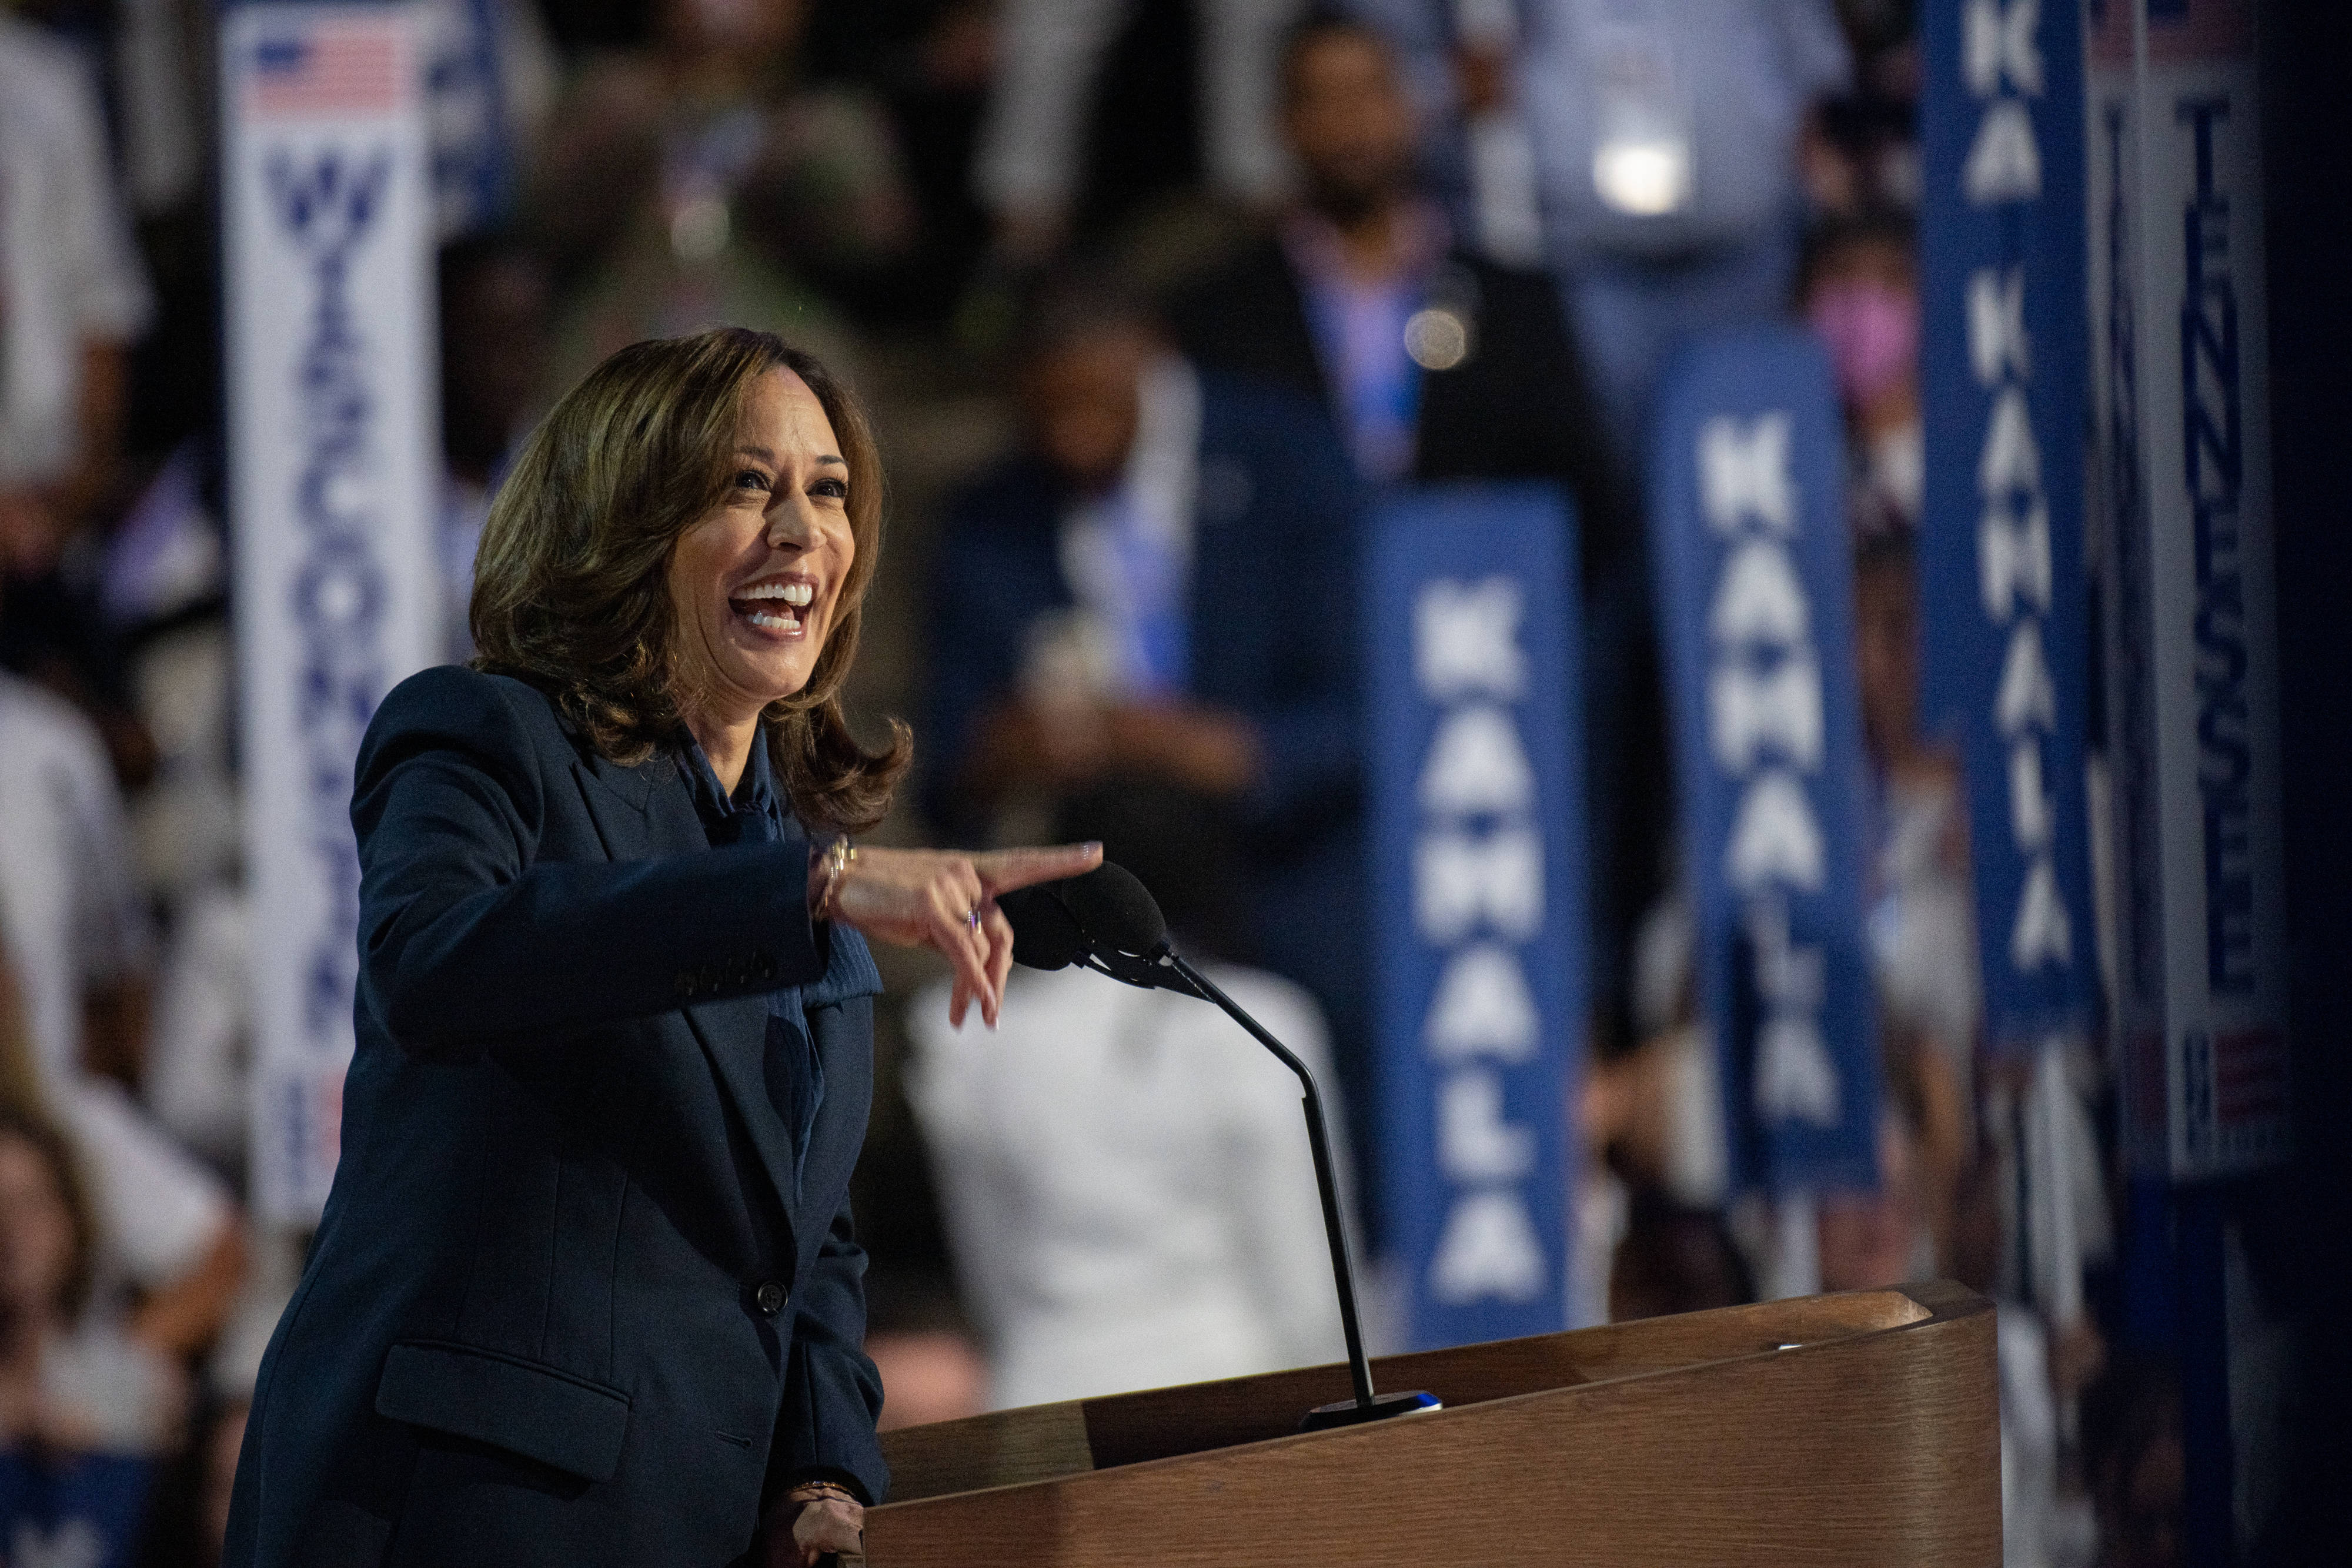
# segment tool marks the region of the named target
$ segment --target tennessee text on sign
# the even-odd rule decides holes
[[[231,465],[249,888],[256,924],[255,1190],[262,1218],[289,1223],[316,1218],[338,1152],[341,1075],[352,1051],[359,873],[349,817],[353,757],[378,701],[394,682],[431,661],[438,632],[433,516],[431,196],[412,9],[271,5],[231,7],[222,29]]]
[[[2117,1028],[2131,1155],[2141,1169],[2185,1179],[2242,1170],[2284,1156],[2289,1120],[2262,190],[2257,73],[2249,6],[2222,0],[2107,1],[2092,8],[2090,255],[2098,471],[2108,536],[2110,711],[2116,716],[2115,824],[2119,926]]]
[[[1569,1090],[1583,1044],[1587,1002],[1584,850],[1575,717],[1580,713],[1570,522],[1564,502],[1549,486],[1444,487],[1393,495],[1376,507],[1366,573],[1373,889],[1378,966],[1385,1233],[1410,1276],[1410,1343],[1428,1348],[1548,1332],[1563,1326],[1568,1293]]]
[[[2099,1001],[2084,768],[2088,691],[2084,530],[2081,14],[2071,0],[1943,0],[1924,8],[1923,392],[1927,466],[1920,553],[1929,722],[1961,740],[1969,781],[1970,844],[1989,1041],[1999,1049],[2027,1050],[2092,1028]]]
[[[1734,1181],[1787,1191],[1874,1185],[1879,1076],[1872,988],[1860,912],[1862,753],[1852,625],[1853,568],[1843,511],[1842,439],[1826,361],[1809,335],[1769,328],[1698,340],[1679,357],[1667,376],[1653,459],[1650,493],[1686,860],[1696,904],[1701,1009],[1718,1039]]]

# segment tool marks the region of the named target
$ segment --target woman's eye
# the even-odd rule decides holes
[[[845,481],[836,478],[827,478],[817,481],[811,487],[809,494],[845,501],[847,488]]]
[[[771,487],[770,480],[765,474],[756,470],[743,470],[736,476],[733,482],[737,488],[764,491]]]

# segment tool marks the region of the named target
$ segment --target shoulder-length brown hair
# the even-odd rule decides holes
[[[677,741],[683,723],[673,694],[677,637],[666,574],[675,542],[722,499],[749,388],[767,371],[788,368],[811,388],[831,422],[850,472],[846,507],[856,549],[839,594],[832,630],[803,689],[764,710],[765,730],[778,781],[797,814],[813,825],[857,832],[878,823],[912,755],[908,732],[894,719],[889,746],[868,752],[849,730],[839,695],[857,649],[863,601],[879,556],[883,485],[878,452],[860,404],[814,358],[770,333],[723,327],[684,338],[640,342],[613,354],[562,398],[527,441],[493,503],[480,542],[469,614],[478,668],[516,675],[541,687],[602,755],[628,765]]]

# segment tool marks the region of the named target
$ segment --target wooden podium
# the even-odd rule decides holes
[[[1376,1361],[1379,1389],[1433,1391],[1445,1409],[1306,1436],[1292,1430],[1307,1408],[1349,1396],[1344,1364],[1019,1409],[886,1434],[893,1500],[866,1513],[869,1568],[1139,1568],[1256,1563],[1527,1568],[1540,1564],[1896,1564],[1990,1568],[2001,1556],[1995,1322],[1991,1303],[1956,1285],[1942,1283],[1765,1303]]]

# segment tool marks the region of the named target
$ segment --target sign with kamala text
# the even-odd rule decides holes
[[[1587,1030],[1586,893],[1578,722],[1581,714],[1571,517],[1556,490],[1543,486],[1458,486],[1392,493],[1374,509],[1364,605],[1378,1020],[1382,1229],[1408,1282],[1406,1337],[1416,1349],[1552,1332],[1564,1326],[1569,1284],[1570,1094]]]
[[[1987,1040],[1997,1049],[2023,1050],[2088,1030],[2096,1014],[2098,967],[2090,886],[2084,750],[2088,700],[2084,532],[2084,335],[2081,7],[2070,0],[1939,0],[1921,10],[1927,86],[1923,110],[1922,390],[1927,462],[1919,554],[1927,722],[1958,737],[1964,753]]]
[[[1717,1038],[1733,1182],[1788,1191],[1874,1185],[1878,1082],[1874,993],[1861,917],[1864,763],[1853,639],[1853,574],[1843,486],[1843,437],[1824,354],[1807,333],[1765,327],[1696,340],[1675,361],[1664,389],[1650,474],[1651,512],[1686,864],[1696,901],[1699,1007]]]
[[[232,5],[222,24],[228,394],[247,883],[254,923],[253,1186],[260,1218],[289,1225],[316,1220],[340,1150],[341,1082],[352,1049],[359,872],[349,814],[356,749],[379,701],[398,680],[434,660],[441,632],[434,533],[438,469],[433,427],[436,325],[430,270],[433,214],[415,11],[408,5]]]

